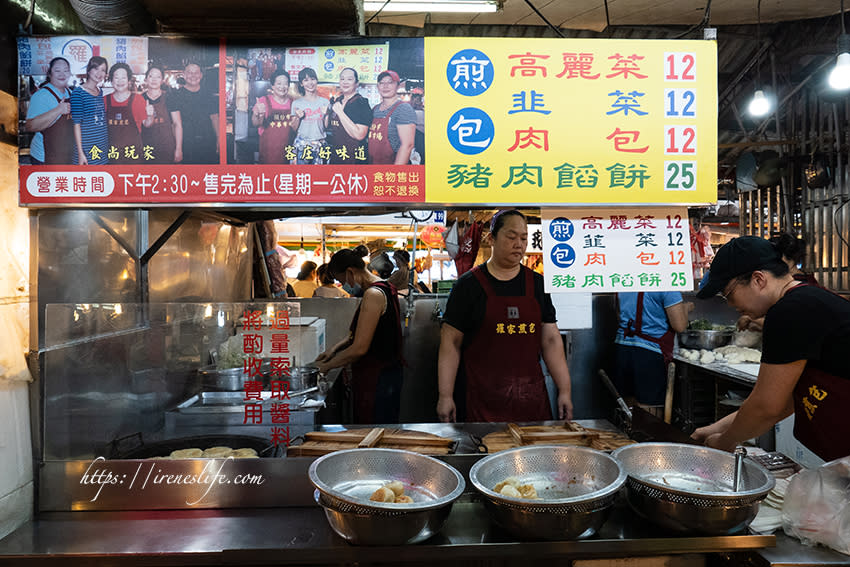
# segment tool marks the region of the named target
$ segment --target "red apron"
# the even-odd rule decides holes
[[[668,329],[660,338],[652,337],[642,332],[642,320],[643,310],[644,292],[639,292],[637,297],[636,316],[634,321],[630,320],[624,330],[624,336],[629,337],[636,336],[656,344],[660,347],[663,358],[666,365],[673,361],[674,339],[675,335],[668,325]]]
[[[830,374],[807,364],[795,387],[793,395],[795,410],[794,436],[816,454],[827,462],[850,455],[850,435],[848,435],[847,414],[850,407],[850,380]]]
[[[285,159],[285,147],[290,144],[292,137],[291,124],[292,120],[291,109],[291,100],[288,107],[272,106],[272,98],[266,94],[265,101],[267,112],[263,126],[264,130],[260,137],[259,150],[259,159],[261,164],[286,164],[290,161]]]
[[[333,164],[346,164],[355,163],[362,164],[367,161],[355,159],[358,149],[361,145],[363,141],[351,137],[346,131],[336,113],[332,111],[333,100],[329,106],[328,129],[327,141],[331,148],[330,158],[328,163]],[[363,98],[358,94],[356,94],[344,104],[346,106],[359,98]],[[345,146],[346,159],[337,154],[337,149],[340,149]]]
[[[385,423],[394,423],[398,420],[401,386],[403,374],[401,323],[397,291],[395,287],[384,281],[378,281],[369,286],[380,287],[387,297],[387,308],[379,321],[369,349],[366,354],[351,365],[352,373],[351,386],[354,404],[354,423],[364,424]],[[353,340],[360,312],[359,305],[350,325],[350,339]]]
[[[548,396],[539,359],[542,347],[542,312],[534,293],[534,272],[521,265],[525,280],[525,296],[498,296],[482,268],[477,265],[472,271],[486,294],[486,311],[481,327],[463,351],[463,360],[467,383],[466,389],[467,421],[480,422],[543,421],[552,419]]]
[[[392,149],[389,139],[389,122],[393,113],[402,102],[400,99],[390,108],[384,118],[374,118],[369,129],[368,138],[369,161],[373,164],[394,164],[396,155],[396,151]]]
[[[75,146],[73,125],[73,121],[70,113],[59,117],[51,126],[42,131],[44,151],[44,164],[56,164],[63,165],[72,164]],[[60,98],[51,88],[45,87],[56,99],[58,103],[69,102],[69,98]]]
[[[135,93],[131,93],[125,103],[120,105],[115,104],[112,94],[106,97],[106,114],[108,129],[108,136],[110,147],[116,147],[118,154],[118,158],[110,158],[110,163],[123,164],[139,163],[143,152],[140,131],[133,114],[133,105]]]
[[[154,102],[145,95],[145,99],[155,108],[155,115],[152,126],[142,128],[142,140],[145,146],[151,146],[154,159],[150,160],[142,160],[143,163],[173,163],[176,143],[172,126],[172,118],[166,104],[166,95],[165,92]]]

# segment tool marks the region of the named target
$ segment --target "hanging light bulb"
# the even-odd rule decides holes
[[[844,2],[842,0],[840,17],[841,19],[841,32],[838,38],[837,60],[836,65],[829,75],[829,84],[831,88],[842,91],[850,89],[850,37],[845,33],[844,16]]]
[[[760,117],[767,115],[770,111],[771,107],[770,101],[764,94],[763,90],[759,89],[755,91],[754,95],[749,104],[748,109],[751,116]]]
[[[771,109],[771,105],[770,101],[765,95],[761,87],[760,58],[760,47],[761,43],[760,36],[760,8],[761,0],[757,1],[757,57],[756,68],[757,78],[756,83],[757,89],[748,106],[748,111],[751,116],[756,117],[762,117],[768,114]]]

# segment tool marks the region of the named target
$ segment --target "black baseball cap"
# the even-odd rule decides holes
[[[712,297],[723,290],[731,280],[739,276],[782,262],[782,255],[774,244],[762,238],[753,236],[743,236],[732,239],[719,249],[710,266],[708,282],[697,293],[697,298],[704,299]]]

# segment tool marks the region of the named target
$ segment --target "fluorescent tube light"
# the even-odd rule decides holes
[[[364,12],[402,12],[454,12],[475,13],[496,12],[498,8],[498,2],[491,0],[433,0],[427,1],[391,0],[387,3],[379,0],[363,1]]]

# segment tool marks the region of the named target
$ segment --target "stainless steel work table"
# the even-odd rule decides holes
[[[772,565],[840,565],[850,563],[850,557],[828,550],[806,547],[785,536],[742,535],[707,537],[685,537],[665,533],[632,513],[621,497],[598,534],[582,541],[520,542],[491,522],[471,489],[457,501],[442,532],[422,544],[400,547],[352,547],[330,530],[320,507],[304,505],[309,487],[303,478],[309,458],[281,460],[279,464],[293,471],[293,483],[286,488],[297,493],[298,506],[272,508],[103,512],[45,512],[0,541],[0,565],[81,564],[97,566],[168,565],[315,565],[349,563],[434,563],[454,564],[486,560],[526,562],[533,559],[558,557],[562,559],[628,557],[725,552],[753,552]],[[454,436],[463,450],[476,447],[470,433],[480,436],[501,428],[504,424],[406,424],[398,427]],[[444,458],[466,474],[477,455],[455,455]],[[610,428],[606,421],[580,421],[585,427]]]

